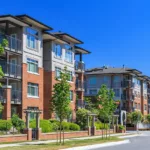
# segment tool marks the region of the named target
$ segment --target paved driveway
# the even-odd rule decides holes
[[[150,150],[150,131],[146,131],[144,132],[139,132],[143,134],[140,136],[129,138],[127,138],[131,141],[130,142],[129,144],[126,144],[115,146],[103,148],[95,149],[92,150]]]

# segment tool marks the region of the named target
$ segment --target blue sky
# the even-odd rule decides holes
[[[82,47],[91,51],[92,53],[83,57],[86,64],[86,68],[97,67],[103,66],[105,64],[114,67],[118,67],[123,65],[141,70],[145,75],[150,75],[150,13],[150,8],[149,10],[150,2],[147,0],[82,0],[7,0],[1,2],[0,14],[11,14],[15,15],[22,14],[27,14],[32,16],[49,25],[55,29],[55,32],[59,30],[70,34],[80,39],[85,43]]]

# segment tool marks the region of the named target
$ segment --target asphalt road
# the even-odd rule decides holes
[[[150,131],[147,131],[143,132],[139,132],[143,134],[140,136],[129,138],[127,138],[131,141],[130,142],[129,144],[124,144],[115,146],[102,148],[96,149],[91,149],[94,150],[150,150]]]

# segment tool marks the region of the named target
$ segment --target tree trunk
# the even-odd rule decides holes
[[[62,125],[62,121],[60,121],[60,145],[61,143],[61,135]]]

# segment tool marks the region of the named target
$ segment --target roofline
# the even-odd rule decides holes
[[[21,17],[26,17],[44,26],[47,28],[49,28],[49,30],[53,30],[53,28],[41,22],[30,16],[26,14],[21,14],[23,15],[16,15],[16,17],[23,18]]]
[[[92,53],[90,51],[86,50],[83,48],[75,45],[75,48],[77,48],[82,50],[88,53],[88,54]]]
[[[0,15],[0,18],[11,17],[15,19],[28,25],[30,26],[32,25],[22,20],[17,17],[10,14],[6,15]]]
[[[66,33],[56,33],[56,35],[66,35],[74,39],[79,42],[81,43],[79,44],[84,44],[84,42],[70,35]]]
[[[47,34],[52,36],[56,38],[57,39],[62,40],[64,42],[68,43],[68,42],[64,40],[57,36],[55,36],[55,35],[45,31],[44,30],[43,34]]]

